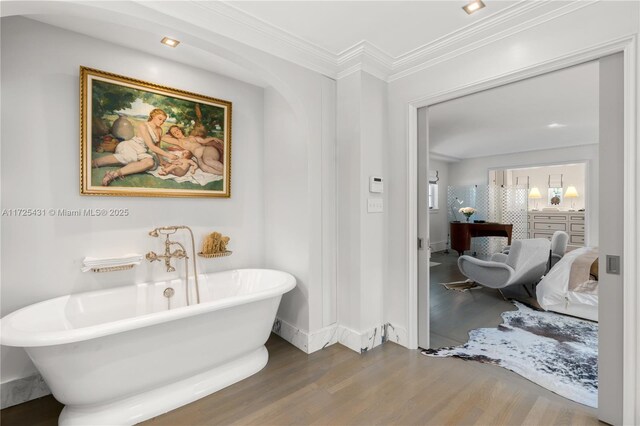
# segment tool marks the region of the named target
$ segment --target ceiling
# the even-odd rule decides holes
[[[593,3],[589,1],[507,1],[485,0],[487,7],[469,16],[461,9],[468,1],[264,1],[91,1],[81,0],[47,2],[41,1],[3,2],[2,16],[23,15],[57,26],[111,42],[135,47],[142,50],[188,63],[258,84],[263,83],[232,67],[231,62],[223,66],[216,66],[217,60],[203,61],[203,45],[209,43],[206,50],[213,51],[216,43],[231,39],[313,70],[336,80],[358,70],[363,70],[385,81],[391,82],[456,55],[461,55],[495,39],[527,29]],[[171,34],[183,42],[173,54],[150,47],[146,41]]]
[[[485,1],[488,7],[468,16],[461,8],[467,1],[445,1],[179,1],[110,1],[2,2],[1,16],[23,15],[52,25],[210,71],[264,87],[268,85],[252,68],[243,65],[243,56],[224,48],[230,39],[271,54],[336,79],[361,69],[388,82],[474,49],[479,45],[538,24],[592,3],[588,1]],[[443,158],[454,159],[571,145],[597,143],[597,65],[577,67],[441,104],[431,109],[431,151]],[[183,41],[177,49],[170,49],[158,42],[166,35]],[[567,125],[554,129],[545,126],[554,122]]]
[[[494,155],[598,143],[599,121],[599,63],[595,61],[540,76],[438,104],[429,108],[429,132],[430,152],[442,160],[456,160]]]
[[[229,4],[233,7],[335,55],[339,55],[365,40],[392,58],[397,58],[493,15],[517,3],[516,1],[486,1],[487,7],[471,15],[464,12],[462,8],[468,1],[447,1],[288,1],[240,1]]]

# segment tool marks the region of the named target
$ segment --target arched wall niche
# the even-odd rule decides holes
[[[336,230],[332,226],[322,226],[322,211],[327,202],[331,203],[333,187],[322,185],[323,178],[333,179],[334,165],[322,163],[335,148],[335,131],[327,121],[335,120],[335,105],[330,92],[335,92],[335,82],[326,77],[230,39],[181,17],[147,8],[144,3],[100,2],[11,2],[2,6],[2,18],[22,17],[138,51],[199,69],[240,80],[263,88],[264,97],[263,110],[273,109],[268,102],[274,102],[279,112],[278,120],[285,121],[288,127],[287,144],[278,145],[280,150],[295,146],[297,157],[293,175],[284,176],[275,168],[264,174],[265,182],[295,181],[299,184],[293,197],[285,186],[270,191],[281,202],[273,203],[263,194],[263,234],[257,240],[258,248],[252,251],[262,264],[244,266],[276,267],[292,272],[298,280],[298,288],[283,297],[278,318],[304,332],[322,328],[327,321],[331,322],[332,309],[335,323],[335,308],[322,301],[335,299],[322,296],[335,291],[335,281],[322,272],[325,267],[322,259],[323,239]],[[89,280],[90,284],[72,268],[67,268],[60,277],[68,288],[44,289],[38,280],[40,271],[33,271],[34,276],[16,281],[19,272],[3,274],[3,295],[11,295],[19,282],[32,281],[29,285],[17,290],[17,297],[3,297],[3,315],[23,306],[63,294],[98,289],[123,283],[111,282],[112,277]],[[3,383],[33,375],[35,370],[22,350],[6,352],[7,348],[3,347]],[[124,239],[141,233],[148,225],[132,221],[113,233]],[[169,50],[158,41],[168,33],[182,41],[182,50]],[[88,244],[104,235],[96,226],[83,231]],[[106,201],[95,197],[78,197],[77,192],[68,196],[90,205]],[[288,236],[279,238],[277,246],[272,244],[274,229],[291,229]],[[251,194],[234,193],[232,185],[232,202],[242,205]],[[269,135],[265,125],[264,143],[278,139],[273,126]],[[202,93],[186,84],[165,84],[171,87]],[[164,84],[144,74],[129,76],[157,83]],[[287,152],[272,154],[287,163]],[[46,234],[61,234],[66,230],[50,228]],[[27,293],[39,285],[42,291],[30,297]],[[153,200],[133,200],[138,204],[148,206]],[[225,71],[214,67],[218,63],[226,63]],[[241,70],[245,74],[234,76],[232,70]],[[303,260],[292,265],[289,257]],[[216,200],[217,205],[224,206],[225,200]],[[68,184],[75,185],[75,178],[70,178]],[[127,75],[117,70],[101,69]],[[89,62],[77,65],[93,66]],[[15,262],[7,258],[7,265]],[[140,245],[149,245],[145,239]]]
[[[144,4],[129,2],[86,2],[80,3],[62,2],[20,1],[3,4],[1,17],[20,16],[37,20],[108,41],[124,45],[131,48],[131,44],[126,43],[126,37],[137,36],[140,43],[136,48],[159,56],[258,85],[273,87],[288,103],[302,129],[308,129],[308,121],[304,114],[304,103],[298,95],[298,91],[293,87],[274,69],[260,60],[267,56],[272,60],[271,56],[218,34],[208,28],[203,28],[182,20],[179,16],[171,16],[147,8]],[[188,44],[192,50],[189,54],[177,57],[163,53],[165,49],[156,42],[167,34],[179,36],[183,45]],[[221,59],[243,69],[256,79],[245,79],[229,74],[229,71],[206,67],[206,61],[198,55],[205,55],[212,64]],[[111,27],[111,34],[100,33],[105,29],[97,28],[93,22]],[[126,35],[118,39],[117,35],[121,28]],[[251,50],[254,55],[247,55]]]

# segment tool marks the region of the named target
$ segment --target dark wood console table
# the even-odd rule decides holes
[[[511,244],[513,224],[485,223],[452,222],[450,222],[450,229],[451,248],[457,251],[459,256],[463,254],[465,250],[469,250],[471,245],[471,238],[478,237],[484,237],[495,236],[508,238],[508,244]]]

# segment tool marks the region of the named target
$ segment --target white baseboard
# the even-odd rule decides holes
[[[31,376],[2,383],[0,387],[1,391],[0,409],[3,409],[51,394],[51,392],[44,380],[40,374],[36,374]]]
[[[386,341],[392,342],[398,344],[407,348],[409,347],[408,333],[406,329],[402,327],[395,326],[390,323],[386,323]]]
[[[444,251],[447,247],[447,241],[445,240],[446,241],[432,242],[431,241],[431,246],[432,252],[437,252]]]
[[[383,343],[384,326],[379,326],[368,330],[364,332],[358,332],[343,326],[339,326],[338,331],[338,342],[341,344],[358,353],[363,353]]]
[[[336,323],[332,325],[324,328],[314,332],[310,334],[308,348],[309,346],[309,354],[325,348],[334,344],[338,342],[338,327]]]
[[[309,334],[299,329],[285,321],[278,318],[276,318],[272,327],[272,332],[276,334],[299,349],[306,353],[309,353],[308,346]]]
[[[332,325],[319,330],[312,333],[302,330],[283,320],[276,318],[272,328],[273,332],[299,349],[308,354],[312,353],[338,342],[337,335],[338,325]]]
[[[312,353],[334,344],[339,343],[358,353],[363,353],[387,341],[391,341],[406,347],[408,347],[408,337],[407,332],[404,328],[396,327],[389,323],[381,325],[363,332],[359,332],[343,326],[332,325],[311,333],[299,329],[283,320],[276,318],[272,330],[276,334],[306,353]]]
[[[365,332],[358,332],[346,327],[340,326],[338,330],[338,342],[343,345],[359,353],[363,353],[376,347],[388,341],[396,343],[403,346],[408,347],[408,336],[407,331],[403,328],[393,326],[391,323],[387,323],[370,329]]]

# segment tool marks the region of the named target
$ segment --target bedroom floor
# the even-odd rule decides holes
[[[502,322],[501,313],[517,309],[512,303],[503,300],[498,291],[482,287],[469,290],[464,292],[446,289],[441,283],[460,281],[467,279],[460,272],[457,265],[458,254],[454,252],[447,254],[443,252],[432,253],[431,261],[440,264],[430,267],[431,283],[430,289],[431,305],[430,320],[431,324],[430,347],[434,349],[443,347],[460,345],[467,342],[469,331],[477,328],[496,327]],[[503,290],[506,297],[515,299],[533,306],[538,306],[535,297],[529,297],[522,286],[512,286]]]

